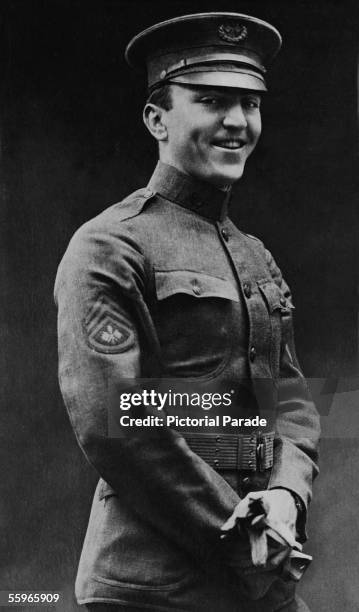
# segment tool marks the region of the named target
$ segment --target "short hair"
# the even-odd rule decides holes
[[[149,93],[146,104],[154,104],[162,108],[166,111],[172,109],[172,98],[171,83],[168,83],[161,85]]]

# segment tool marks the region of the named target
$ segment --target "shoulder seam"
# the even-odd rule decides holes
[[[137,195],[131,202],[131,196],[129,196],[117,204],[120,210],[122,205],[125,208],[127,205],[135,207],[135,210],[128,210],[126,215],[119,219],[119,223],[135,217],[139,215],[143,210],[146,205],[154,198],[155,194],[152,192],[150,193],[145,193],[141,195]],[[121,212],[125,212],[124,210]]]

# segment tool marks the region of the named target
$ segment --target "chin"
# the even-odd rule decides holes
[[[240,179],[243,175],[244,167],[234,169],[232,172],[223,172],[213,173],[207,180],[212,183],[220,187],[229,186],[233,184]]]

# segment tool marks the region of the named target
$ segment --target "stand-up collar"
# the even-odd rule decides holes
[[[215,187],[210,184],[183,173],[174,167],[159,161],[152,176],[148,185],[148,189],[159,194],[165,198],[195,212],[200,215],[214,220],[218,220],[222,219],[226,216],[231,190],[223,191]]]

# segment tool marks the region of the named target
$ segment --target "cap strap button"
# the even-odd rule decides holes
[[[199,285],[196,279],[195,278],[192,282],[192,290],[195,295],[199,296],[201,294],[201,290]]]

